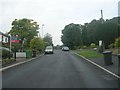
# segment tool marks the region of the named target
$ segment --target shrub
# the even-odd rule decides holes
[[[80,49],[80,46],[74,46],[74,49]]]
[[[114,43],[110,44],[108,47],[110,48],[114,48],[115,44],[114,46]]]
[[[115,47],[120,47],[120,37],[119,37],[115,39]]]
[[[15,59],[3,59],[2,62],[3,65],[15,62]]]
[[[96,44],[92,43],[90,44],[90,48],[96,48]]]
[[[4,59],[7,58],[12,57],[12,52],[11,54],[9,48],[0,47],[2,48],[0,48],[1,52],[0,52],[2,55],[3,60]]]
[[[6,58],[9,57],[10,53],[10,51],[4,50],[2,50],[2,58]]]
[[[44,48],[44,43],[42,39],[40,38],[33,38],[30,43],[30,48],[33,49],[40,51],[42,51]]]
[[[86,49],[88,47],[84,45],[82,48],[82,49]]]

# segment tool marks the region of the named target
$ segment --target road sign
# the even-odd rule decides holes
[[[102,40],[99,41],[99,46],[102,46]]]

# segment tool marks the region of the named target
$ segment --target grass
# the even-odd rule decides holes
[[[83,50],[77,53],[87,58],[98,58],[103,57],[103,54],[98,53],[97,51],[89,50]]]
[[[120,49],[116,48],[114,49],[108,49],[108,51],[112,51],[112,54],[117,54],[115,55],[120,54]]]

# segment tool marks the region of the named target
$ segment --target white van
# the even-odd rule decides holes
[[[47,46],[45,49],[45,54],[52,53],[53,54],[54,53],[53,46]]]

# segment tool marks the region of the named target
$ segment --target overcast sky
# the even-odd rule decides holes
[[[53,42],[55,45],[58,44],[62,44],[61,41],[60,36],[61,38],[61,31],[64,27],[64,26],[69,24],[72,23],[79,24],[83,24],[89,22],[94,19],[99,19],[100,17],[100,10],[103,9],[104,19],[110,19],[118,16],[118,1],[120,0],[0,0],[0,13],[1,11],[0,18],[1,16],[0,25],[0,29],[2,32],[6,32],[10,31],[11,27],[11,24],[14,19],[20,19],[25,18],[32,19],[35,21],[37,21],[40,26],[40,28],[39,30],[41,35],[42,24],[44,24],[43,31],[44,34],[49,33],[51,34],[53,38]]]

